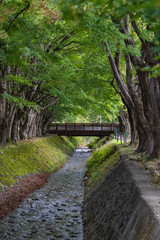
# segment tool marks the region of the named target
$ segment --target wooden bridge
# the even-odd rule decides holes
[[[115,132],[115,130],[120,126],[117,124],[113,123],[109,124],[101,123],[63,123],[54,123],[48,126],[48,132],[52,134],[55,134],[64,136],[108,136],[113,133]]]

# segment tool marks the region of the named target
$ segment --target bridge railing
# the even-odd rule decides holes
[[[75,131],[80,132],[90,132],[88,131],[95,132],[101,132],[99,131],[108,132],[114,132],[119,126],[118,124],[114,123],[109,124],[103,123],[54,123],[50,125],[48,125],[48,132],[58,133],[65,132]]]

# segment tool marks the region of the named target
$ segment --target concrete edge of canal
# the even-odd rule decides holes
[[[117,164],[113,170],[108,173],[103,181],[96,189],[90,190],[86,189],[83,207],[84,236],[84,240],[129,240],[139,240],[143,239],[148,240],[160,240],[160,189],[151,181],[151,177],[136,163],[124,156],[119,157],[119,164]]]

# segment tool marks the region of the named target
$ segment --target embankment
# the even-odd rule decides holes
[[[120,156],[111,164],[109,164],[109,168],[103,176],[103,180],[102,180],[90,189],[86,186],[86,190],[83,209],[84,233],[84,240],[143,240],[160,240],[160,189],[152,183],[151,179],[141,167],[136,163],[124,156]],[[108,157],[109,161],[110,161],[112,154]]]
[[[74,146],[69,140],[69,139],[65,137],[61,138],[56,135],[42,138],[37,138],[33,140],[28,141],[20,142],[16,145],[8,145],[0,146],[0,190],[4,190],[9,186],[13,186],[19,179],[28,175],[29,174],[33,174],[45,172],[50,172],[58,170],[63,164],[66,160],[68,154],[72,153]]]
[[[20,142],[16,145],[8,145],[0,146],[0,219],[1,219],[16,208],[29,194],[38,189],[42,187],[47,181],[51,173],[55,172],[61,168],[69,156],[73,151],[75,147],[75,142],[66,137],[59,137],[55,135],[41,138],[36,138],[32,140]]]

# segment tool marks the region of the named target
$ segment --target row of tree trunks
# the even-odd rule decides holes
[[[43,83],[43,81],[39,81],[31,85],[20,84],[18,85],[11,81],[7,81],[7,77],[10,73],[15,76],[21,76],[22,72],[21,69],[7,66],[5,69],[2,64],[0,66],[0,144],[4,144],[10,141],[16,142],[22,139],[24,139],[39,136],[46,134],[48,124],[51,123],[51,119],[53,116],[54,111],[54,107],[58,104],[58,98],[54,96],[47,95],[46,92],[41,90],[41,86]],[[23,105],[23,100],[21,106],[15,101],[13,101],[3,95],[7,94],[14,97],[15,96],[25,100],[26,101],[35,103],[36,109],[33,107]],[[49,110],[47,109],[52,108]]]
[[[160,158],[160,92],[160,81],[158,77],[152,77],[152,70],[148,71],[144,71],[143,68],[147,66],[153,67],[159,63],[155,59],[155,55],[152,49],[153,48],[151,44],[145,40],[141,38],[140,32],[136,23],[135,21],[131,21],[133,29],[134,29],[141,43],[143,51],[143,55],[141,57],[133,55],[130,53],[125,54],[126,68],[126,85],[123,79],[120,68],[120,56],[119,49],[116,53],[115,60],[112,54],[107,43],[105,43],[106,47],[106,50],[109,54],[108,58],[110,62],[114,76],[118,86],[118,90],[116,90],[121,96],[122,100],[126,106],[128,112],[131,128],[134,133],[138,133],[138,139],[139,145],[137,151],[142,152],[148,153],[151,158]],[[134,47],[134,40],[130,37],[129,28],[130,25],[129,20],[129,15],[127,15],[124,20],[123,26],[119,29],[121,33],[128,35],[128,37],[125,41],[126,47],[130,46]],[[136,77],[133,72],[133,67],[136,72]]]
[[[44,107],[37,110],[33,108],[29,107],[25,107],[22,109],[19,108],[16,103],[12,102],[11,102],[2,95],[6,92],[6,89],[8,82],[5,81],[5,74],[1,74],[0,89],[0,144],[4,144],[8,142],[9,141],[17,142],[18,140],[39,136],[46,134],[48,124],[51,123],[52,115],[49,111],[48,113],[48,107],[50,107],[50,104],[48,104],[48,101],[43,103],[42,101],[42,103]],[[53,107],[57,104],[57,100],[56,98],[55,105],[52,101]],[[33,99],[33,95],[34,94],[30,95]],[[34,93],[36,96],[35,92],[35,88]],[[2,72],[5,73],[5,71]],[[29,97],[28,100],[30,100]],[[53,114],[53,109],[52,112]]]
[[[25,119],[24,116],[24,112],[15,107],[12,111],[11,114],[11,119],[7,118],[2,118],[1,114],[0,121],[1,121],[0,128],[0,144],[4,144],[11,140],[11,141],[16,142],[23,139],[30,138],[43,135],[46,134],[47,130],[47,125],[52,122],[51,121],[51,117],[47,112],[38,112],[34,110],[36,109],[29,109],[25,114]],[[5,108],[3,108],[4,114],[5,115],[6,115]],[[11,103],[10,108],[11,110],[13,107]]]
[[[54,63],[50,60],[51,56],[58,52],[62,53],[62,49],[66,53],[67,48],[69,55],[75,47],[75,50],[79,48],[78,42],[71,39],[76,36],[74,31],[70,31],[70,34],[66,33],[62,34],[60,33],[52,38],[50,32],[46,37],[44,42],[37,40],[37,34],[34,39],[37,44],[30,44],[30,40],[27,41],[28,37],[24,38],[25,46],[30,51],[26,55],[24,45],[17,53],[17,55],[13,61],[12,51],[8,55],[8,42],[1,38],[0,45],[0,49],[8,59],[5,62],[2,56],[0,59],[0,144],[5,143],[11,140],[12,141],[17,142],[18,140],[42,135],[46,134],[47,129],[47,125],[53,121],[56,114],[55,106],[59,105],[59,99],[54,91],[54,86],[50,83],[52,82],[54,77],[51,70]],[[26,15],[21,23],[16,22],[19,15],[28,10],[30,4],[28,4],[14,15],[12,20],[10,14],[4,21],[4,26],[6,25],[3,30],[8,33],[8,41],[14,42],[13,38],[14,32],[23,30],[23,24],[27,17]],[[32,31],[32,28],[37,27],[33,21],[33,25],[27,26],[27,30]],[[48,78],[42,76],[46,70]],[[39,46],[40,51],[35,52]],[[13,26],[16,30],[11,31]],[[11,43],[11,49],[14,48]],[[51,31],[52,34],[53,29]],[[51,82],[49,80],[50,77]]]

